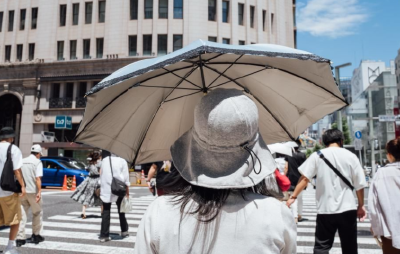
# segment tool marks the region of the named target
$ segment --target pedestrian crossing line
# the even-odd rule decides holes
[[[374,245],[375,247],[376,243],[376,242],[374,238],[358,238],[357,240],[358,244]],[[298,236],[297,238],[297,242],[313,242],[315,241],[315,237],[313,236]],[[340,243],[340,239],[339,237],[335,237],[334,239],[334,243]]]
[[[313,253],[313,246],[297,246],[297,254],[306,254]],[[382,250],[380,249],[360,249],[359,247],[358,251],[359,253],[364,254],[382,254]],[[342,254],[342,252],[341,248],[335,248],[337,247],[333,248],[329,251],[329,254]]]
[[[99,239],[99,233],[78,232],[68,231],[64,231],[48,230],[46,229],[40,234],[45,237],[66,238],[74,239],[93,240],[98,241]],[[132,243],[136,242],[136,237],[134,236],[131,236],[115,240],[119,242]],[[9,233],[10,229],[5,230],[1,231],[3,233]]]
[[[139,215],[137,214],[125,214],[126,218],[135,219],[142,219],[144,215],[144,214]],[[68,215],[75,215],[80,216],[81,214],[81,212],[70,212],[72,213],[68,213]],[[120,216],[116,213],[111,213],[111,217],[118,217]],[[96,216],[101,217],[101,213],[92,213],[90,214]]]
[[[125,213],[128,214],[144,214],[146,211],[146,209],[138,209],[134,208],[136,209],[129,211],[131,212]],[[101,208],[88,208],[87,207],[86,212],[101,212]],[[118,209],[117,208],[113,208],[112,207],[111,212],[118,212]]]
[[[77,223],[67,223],[55,222],[45,221],[43,222],[44,230],[46,230],[46,227],[57,228],[61,228],[74,229],[81,228],[85,230],[94,230],[100,232],[101,226],[100,224]],[[110,232],[120,232],[121,230],[120,226],[115,226],[111,225],[110,228]],[[137,227],[129,227],[129,228],[128,232],[133,233],[137,233],[138,229]],[[30,223],[26,224],[30,226],[32,225],[31,221]],[[0,231],[0,232],[4,232],[2,231]]]
[[[62,215],[58,215],[47,218],[50,220],[70,221],[77,222],[81,222],[83,223],[88,222],[97,223],[101,223],[102,219],[100,218],[89,218],[83,219],[79,217],[74,216]],[[112,216],[112,217],[116,217],[110,219],[110,223],[115,224],[119,224],[118,214],[114,215],[113,213]],[[140,224],[140,220],[127,220],[128,224],[131,225],[138,225]]]
[[[69,243],[65,242],[47,241],[44,241],[39,244],[28,244],[24,245],[23,249],[35,249],[48,250],[55,251],[53,250],[62,251],[72,251],[75,253],[82,253],[103,254],[121,254],[132,253],[133,248],[120,247],[116,246],[107,246],[99,244],[95,245],[91,244]],[[0,238],[0,245],[8,245],[8,238]]]
[[[315,217],[311,216],[307,216],[306,218],[303,214],[303,217],[307,219],[307,221],[312,221],[310,222],[315,221],[316,221],[316,215]],[[362,222],[357,220],[358,225],[359,224],[370,223],[369,219],[366,219],[363,221]]]
[[[366,222],[360,222],[362,223],[358,223],[357,226],[359,228],[368,228],[368,231],[371,226],[371,224]],[[300,223],[303,226],[314,226],[314,227],[316,226],[316,222],[308,221],[304,221]]]

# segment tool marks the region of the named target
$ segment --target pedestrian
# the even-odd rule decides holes
[[[27,222],[27,218],[30,208],[32,212],[32,231],[31,242],[37,244],[44,241],[46,239],[42,236],[43,230],[43,214],[41,188],[41,179],[43,175],[43,165],[40,159],[42,153],[42,149],[40,145],[36,144],[31,147],[31,154],[27,157],[23,159],[23,164],[21,169],[23,178],[25,182],[26,188],[26,195],[21,198],[21,206],[22,220],[21,220],[16,242],[17,248],[25,244],[26,244],[26,236],[25,227]]]
[[[298,169],[302,175],[291,197],[286,203],[290,207],[315,175],[316,177],[316,189],[317,213],[314,254],[328,254],[333,244],[336,232],[338,231],[341,243],[342,254],[357,254],[357,218],[363,221],[366,216],[366,212],[364,206],[364,189],[367,185],[362,167],[357,157],[351,152],[343,148],[343,143],[344,137],[342,131],[335,129],[330,129],[324,133],[322,139],[326,148],[312,154]],[[353,194],[353,189],[357,191],[358,207]]]
[[[128,229],[129,229],[125,214],[120,212],[121,203],[124,197],[119,197],[113,194],[112,195],[111,185],[113,178],[115,178],[125,183],[126,185],[126,197],[129,198],[129,185],[130,187],[128,164],[124,159],[112,154],[106,157],[102,160],[100,172],[100,198],[103,203],[102,221],[101,223],[100,242],[106,242],[111,240],[109,236],[110,229],[111,209],[111,203],[116,202],[118,210],[120,224],[121,230],[121,236],[125,237],[129,236]]]
[[[0,130],[0,176],[2,176],[6,164],[8,151],[10,151],[13,169],[15,176],[21,187],[21,194],[19,195],[10,191],[5,190],[4,191],[0,185],[0,226],[10,226],[9,239],[7,246],[3,254],[18,254],[15,244],[15,240],[19,229],[19,224],[21,220],[21,206],[20,197],[24,197],[26,193],[25,186],[22,176],[21,170],[22,164],[22,154],[19,148],[13,144],[15,135],[13,128],[9,127],[5,127]]]
[[[301,145],[301,142],[297,138],[296,142],[298,146],[297,147],[293,147],[294,150],[292,156],[286,156],[285,159],[287,163],[287,176],[289,179],[291,183],[291,185],[289,189],[289,194],[291,195],[295,188],[301,176],[300,172],[299,171],[299,167],[304,163],[306,159],[306,155],[298,150]],[[303,197],[301,192],[295,201],[292,205],[291,208],[293,207],[292,212],[294,213],[295,221],[299,222],[303,221],[302,215],[303,205]]]
[[[141,222],[137,233],[134,253],[139,254],[162,253],[275,253],[296,254],[296,226],[288,208],[277,199],[265,195],[269,183],[276,182],[275,173],[276,167],[272,156],[258,131],[258,110],[254,102],[240,91],[232,89],[216,89],[204,96],[196,108],[194,114],[194,126],[175,141],[170,150],[174,164],[179,174],[171,173],[175,177],[173,193],[167,188],[170,194],[159,197],[151,204]]]
[[[146,181],[150,190],[153,194],[153,195],[157,194],[157,196],[159,196],[164,195],[164,191],[159,183],[163,182],[164,178],[170,173],[171,165],[171,161],[162,161],[160,162],[156,162],[151,165]]]
[[[400,138],[398,138],[388,142],[386,146],[387,156],[389,163],[378,171],[373,178],[368,197],[368,206],[372,232],[374,236],[381,238],[382,244],[383,254],[400,254],[400,205],[399,201],[400,195]]]
[[[100,187],[99,181],[100,175],[101,159],[101,155],[99,151],[95,151],[90,153],[88,157],[89,165],[88,170],[89,168],[89,176],[77,187],[76,191],[72,194],[71,198],[76,201],[82,204],[82,211],[81,218],[86,220],[86,208],[88,207],[101,206],[102,204],[100,197],[96,195],[95,191]]]

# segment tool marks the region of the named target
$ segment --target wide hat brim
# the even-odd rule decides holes
[[[4,135],[0,135],[0,139],[13,138],[15,138],[15,134],[2,134]]]
[[[248,147],[255,153],[251,156],[248,151],[240,148],[234,151],[222,152],[211,151],[205,148],[201,147],[193,137],[193,127],[178,139],[171,147],[171,155],[175,166],[185,180],[194,185],[210,188],[218,189],[241,188],[252,187],[259,183],[275,171],[276,167],[275,162],[260,134],[258,134],[258,139],[252,147]],[[255,155],[259,158],[262,167],[260,172],[260,164]],[[253,161],[255,162],[254,168]]]

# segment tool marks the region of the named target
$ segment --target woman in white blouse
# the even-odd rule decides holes
[[[373,234],[377,237],[380,237],[382,241],[383,254],[400,254],[400,203],[398,202],[400,198],[400,138],[389,141],[386,146],[388,163],[385,167],[380,168],[378,172],[374,176],[372,184],[369,191],[368,204],[369,212]]]

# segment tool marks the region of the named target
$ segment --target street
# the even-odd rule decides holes
[[[37,245],[29,243],[18,249],[23,253],[30,254],[48,253],[57,254],[80,253],[91,253],[102,254],[111,253],[116,254],[121,253],[132,253],[136,239],[135,237],[140,220],[149,204],[155,199],[150,195],[147,188],[135,187],[130,187],[130,193],[134,210],[127,214],[130,236],[122,240],[119,236],[120,231],[117,210],[115,204],[112,208],[111,223],[112,241],[104,243],[100,243],[98,239],[100,228],[101,219],[100,214],[100,208],[89,208],[87,211],[87,219],[84,220],[80,218],[82,206],[70,199],[71,192],[64,192],[57,190],[51,190],[45,191],[43,195],[44,205],[44,236],[46,241]],[[316,216],[315,191],[311,186],[304,193],[304,206],[303,217],[309,220],[298,223],[297,253],[312,253],[313,249]],[[368,219],[367,221],[358,223],[358,235],[359,253],[366,254],[382,253],[374,240],[369,234],[370,223]],[[0,229],[0,241],[1,249],[4,249],[8,239],[8,228]],[[339,237],[335,237],[334,248],[329,252],[332,254],[341,253]],[[27,237],[31,235],[31,226],[28,222]]]

